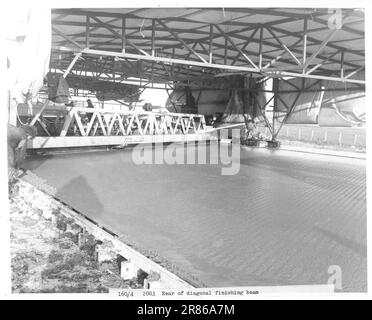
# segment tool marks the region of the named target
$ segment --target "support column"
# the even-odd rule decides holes
[[[212,64],[213,60],[213,24],[210,24],[210,31],[209,48],[209,63]]]
[[[224,65],[228,64],[227,63],[227,48],[228,50],[227,46],[228,42],[227,43],[227,38],[225,38],[224,51]]]
[[[275,78],[273,78],[273,92],[274,96],[272,116],[272,130],[273,132],[272,141],[275,141],[276,137],[275,136],[275,113],[277,109],[278,101],[277,95],[278,91],[279,80]]]
[[[302,64],[305,65],[307,57],[307,23],[308,25],[306,16],[304,19],[304,27],[303,44],[303,59]],[[303,69],[303,73],[304,72],[307,70]]]
[[[152,32],[151,49],[151,56],[154,57],[155,57],[155,21],[156,20],[152,19]]]
[[[280,142],[276,140],[276,137],[277,133],[275,133],[275,113],[277,109],[277,97],[279,81],[277,78],[274,78],[273,81],[273,91],[274,97],[272,115],[272,137],[270,141],[268,141],[268,148],[276,148],[280,147]]]
[[[126,50],[126,24],[126,20],[123,16],[122,21],[122,53],[125,54]]]
[[[88,48],[89,48],[90,34],[90,18],[88,15],[86,18],[86,40],[85,47]]]
[[[260,34],[259,51],[259,69],[262,70],[262,62],[263,56],[262,52],[263,38],[263,27],[261,26],[260,30]]]

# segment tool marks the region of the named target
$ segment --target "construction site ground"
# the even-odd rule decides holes
[[[237,175],[221,176],[221,165],[137,165],[132,162],[131,149],[104,152],[41,156],[34,156],[28,159],[25,168],[42,179],[55,190],[57,197],[119,235],[124,241],[153,252],[198,279],[207,286],[216,287],[257,285],[262,286],[320,284],[326,284],[333,266],[339,266],[342,271],[342,291],[366,291],[367,287],[365,172],[365,160],[287,151],[247,148],[242,147],[240,151],[240,170]]]

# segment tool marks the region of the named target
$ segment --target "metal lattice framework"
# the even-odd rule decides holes
[[[33,118],[31,125],[38,123],[48,136],[52,136],[48,129],[48,120],[45,119],[50,117],[57,121],[63,117],[64,121],[60,131],[53,136],[64,137],[68,135],[81,136],[101,136],[158,135],[195,134],[205,132],[206,126],[205,120],[203,115],[178,113],[167,113],[140,111],[106,110],[108,109],[94,108],[56,106],[47,108],[48,101],[39,110]]]
[[[116,136],[120,135],[125,136],[137,134],[138,135],[180,134],[190,134],[204,132],[205,128],[205,121],[203,115],[198,115],[175,113],[165,113],[126,111],[110,111],[103,109],[97,109],[73,107],[69,110],[60,135],[64,137],[75,122],[77,125],[77,134],[81,136]],[[81,118],[83,114],[90,115],[90,121],[84,126]]]
[[[34,115],[29,115],[23,110],[23,117],[32,117],[31,125],[39,124],[45,135],[38,135],[28,143],[28,148],[32,149],[98,146],[115,146],[136,143],[184,142],[211,139],[211,135],[207,131],[204,115],[177,113],[169,113],[138,111],[110,110],[98,108],[67,107],[63,104],[51,104],[47,101],[43,105],[39,105]]]
[[[360,87],[365,85],[364,72],[365,64],[364,41],[364,11],[357,9],[343,9],[333,10],[323,9],[251,8],[125,9],[53,9],[52,16],[53,46],[51,64],[51,68],[78,75],[89,73],[95,77],[118,82],[127,80],[138,81],[142,87],[154,83],[164,83],[171,87],[186,85],[200,88],[217,77],[228,75],[232,73],[251,73],[259,77],[297,77],[339,81]]]

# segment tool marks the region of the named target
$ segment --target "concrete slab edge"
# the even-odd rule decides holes
[[[72,219],[82,228],[87,232],[94,236],[98,240],[103,241],[110,241],[113,245],[113,249],[118,254],[134,264],[140,269],[149,274],[156,274],[160,275],[159,279],[152,286],[150,281],[149,289],[153,288],[160,289],[191,289],[196,287],[194,286],[145,256],[139,252],[127,245],[107,229],[102,227],[90,219],[89,219],[82,214],[70,208],[59,201],[55,198],[40,190],[28,182],[21,179],[20,183],[25,185],[29,188],[32,188],[39,197],[59,208],[61,214],[68,218]]]

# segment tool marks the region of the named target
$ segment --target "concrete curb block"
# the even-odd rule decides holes
[[[32,190],[36,197],[44,203],[49,202],[54,207],[58,208],[59,214],[74,222],[72,223],[78,225],[78,226],[98,240],[102,241],[103,243],[112,242],[112,247],[110,250],[130,261],[132,269],[141,269],[149,275],[154,274],[160,275],[156,281],[150,281],[156,279],[148,279],[148,289],[191,289],[195,287],[158,264],[141,254],[118,239],[118,237],[106,231],[97,224],[89,220],[82,214],[70,208],[51,196],[41,191],[31,184],[21,179],[20,183]],[[58,223],[58,219],[53,215],[51,216],[55,218],[55,223]],[[77,235],[81,238],[81,233]]]

